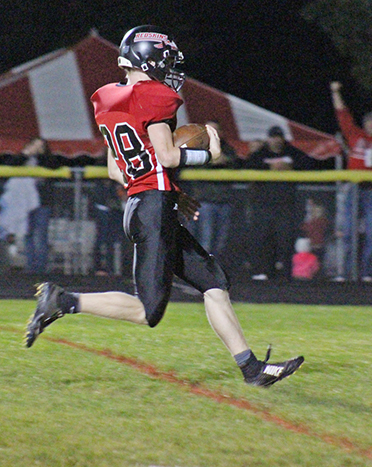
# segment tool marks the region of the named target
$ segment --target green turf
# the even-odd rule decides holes
[[[253,350],[262,358],[269,343],[273,344],[272,361],[279,360],[304,353],[306,363],[297,374],[269,389],[253,388],[246,385],[228,352],[210,329],[201,304],[171,304],[162,323],[153,330],[122,322],[79,315],[68,316],[49,327],[30,350],[22,347],[22,332],[34,305],[34,301],[0,301],[0,467],[44,466],[51,467],[100,467],[151,466],[174,467],[329,466],[348,467],[372,465],[372,419],[371,356],[372,307],[343,307],[235,304],[235,308]],[[106,349],[113,354],[134,358],[185,381],[184,385],[152,377],[132,367],[93,352]],[[236,399],[249,402],[252,410],[231,406],[191,392],[191,388],[203,388],[225,397],[226,402]],[[49,339],[63,339],[87,347],[81,350]],[[293,430],[296,426],[305,434]]]

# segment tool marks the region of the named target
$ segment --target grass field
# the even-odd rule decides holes
[[[162,323],[153,330],[131,324],[80,315],[68,316],[49,327],[30,350],[21,346],[25,324],[34,307],[34,301],[0,301],[0,467],[46,466],[55,467],[121,467],[129,466],[194,467],[308,466],[347,467],[372,465],[372,354],[371,350],[372,308],[316,306],[234,304],[252,348],[261,359],[269,343],[273,344],[272,361],[305,354],[305,364],[296,375],[268,389],[254,388],[245,385],[231,357],[209,327],[201,304],[171,303]]]

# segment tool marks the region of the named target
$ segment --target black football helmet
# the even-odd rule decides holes
[[[161,82],[169,86],[177,92],[181,89],[185,79],[185,74],[179,71],[174,68],[177,64],[182,63],[184,58],[182,52],[180,51],[172,38],[166,34],[158,27],[150,25],[144,25],[133,28],[126,33],[123,38],[120,47],[118,62],[119,67],[126,68],[136,68],[140,69],[147,74],[150,78]]]

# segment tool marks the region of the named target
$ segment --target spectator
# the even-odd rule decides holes
[[[22,255],[17,254],[13,255],[19,265],[26,263],[25,267],[28,272],[34,274],[45,273],[48,265],[49,247],[48,235],[49,227],[49,222],[54,203],[54,180],[50,178],[33,178],[27,177],[23,178],[15,177],[16,181],[10,186],[12,190],[15,182],[19,183],[22,191],[33,184],[38,194],[38,204],[27,214],[27,230],[24,232],[24,222],[18,222],[11,221],[17,231],[9,234],[12,241],[8,241],[12,248],[13,253],[22,245]],[[23,166],[39,166],[51,169],[57,169],[64,166],[74,168],[89,165],[99,165],[100,159],[86,155],[82,155],[72,158],[65,156],[52,154],[47,141],[39,137],[34,137],[27,143],[19,154],[4,154],[0,156],[0,165]],[[9,222],[9,219],[16,219],[17,204],[9,201],[12,210],[5,209],[2,217],[6,216],[5,222]],[[19,207],[20,215],[24,215],[24,206],[28,204],[25,200]],[[31,192],[30,198],[34,201],[35,195]],[[22,181],[25,181],[25,186],[22,186]]]
[[[8,233],[0,224],[0,273],[2,273],[6,271],[10,266],[10,246],[12,241],[12,237],[8,235]],[[1,211],[0,213],[0,219],[1,217]],[[0,212],[1,210],[1,205],[0,207]]]
[[[51,179],[45,178],[33,178],[38,194],[40,204],[28,214],[28,227],[25,239],[26,269],[29,273],[38,274],[45,273],[47,267],[49,247],[48,246],[48,233],[49,221],[51,214],[53,198],[53,183]],[[46,140],[36,137],[26,144],[21,153],[24,158],[24,164],[30,166],[42,166],[50,168],[56,168],[62,164],[58,157],[52,155]]]
[[[125,190],[119,185],[111,180],[100,180],[97,184],[94,191],[93,208],[93,216],[96,222],[97,234],[95,249],[95,271],[96,275],[121,275],[122,253],[123,255],[122,247],[126,245],[126,239],[123,235],[122,225],[123,223],[123,214],[127,198]],[[118,247],[120,248],[120,255],[114,250]]]
[[[252,210],[251,223],[249,230],[250,239],[248,244],[253,246],[250,252],[250,262],[253,274],[252,278],[258,280],[265,280],[278,274],[282,278],[289,280],[291,276],[291,260],[293,253],[295,240],[300,220],[300,213],[296,205],[296,184],[291,182],[253,182],[251,192],[252,196],[251,203]],[[318,168],[318,162],[286,141],[282,128],[274,126],[268,130],[267,140],[261,149],[253,153],[243,164],[243,168],[261,170],[313,170]]]
[[[3,188],[8,190],[4,203],[3,221],[7,224],[8,233],[16,240],[11,244],[15,247],[20,243],[24,243],[24,253],[26,257],[26,270],[31,273],[39,274],[46,271],[48,256],[48,229],[53,199],[53,180],[47,179],[24,177],[26,178],[14,177],[7,181]],[[47,141],[39,137],[35,137],[27,143],[18,155],[6,155],[0,159],[1,164],[16,166],[42,166],[47,168],[54,169],[68,164],[68,159],[61,156],[52,155]],[[20,200],[19,205],[11,193],[16,193],[17,185],[23,194],[28,193],[28,199]]]
[[[293,256],[292,261],[292,278],[300,280],[311,280],[315,278],[320,269],[320,264],[317,256],[311,250],[311,243],[309,238],[299,238],[296,240],[295,247],[296,252]]]
[[[30,177],[11,177],[4,183],[4,190],[0,200],[0,224],[3,238],[10,244],[14,246],[14,250],[22,244],[28,231],[29,225],[29,217],[31,212],[40,206],[40,200],[36,185],[35,179]]]
[[[227,182],[203,182],[202,186],[198,185],[194,187],[193,196],[200,202],[199,213],[199,220],[196,222],[191,221],[188,227],[204,248],[207,251],[218,257],[223,263],[223,258],[227,244],[230,227],[234,201],[231,195],[231,185]],[[243,160],[239,158],[234,148],[225,140],[221,126],[217,121],[209,121],[206,123],[217,130],[220,137],[221,147],[221,157],[217,163],[212,163],[205,168],[212,169],[221,169],[223,168],[236,169],[241,167]]]
[[[251,140],[249,144],[249,150],[247,158],[248,157],[252,154],[252,153],[257,151],[263,147],[265,143],[265,141],[261,139],[253,139],[255,140]]]
[[[321,265],[323,265],[325,251],[327,232],[329,227],[329,223],[324,206],[315,203],[313,199],[309,198],[306,204],[306,208],[307,212],[304,220],[300,227],[301,231],[310,241],[311,249],[317,256]]]
[[[332,100],[336,115],[342,134],[349,149],[347,160],[347,168],[351,170],[372,170],[372,112],[368,113],[364,115],[361,127],[356,124],[351,114],[342,97],[341,93],[342,83],[335,81],[330,84]],[[353,214],[357,209],[365,219],[365,238],[361,254],[360,272],[359,276],[363,282],[372,282],[372,183],[361,183],[359,186],[359,207],[353,207],[353,193],[350,189],[346,196],[344,225],[342,231],[342,237],[344,242],[345,254],[345,264],[344,271],[346,280],[352,278],[352,267],[353,231],[358,227],[354,225],[353,218]]]

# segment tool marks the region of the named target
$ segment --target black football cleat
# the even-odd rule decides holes
[[[264,361],[258,361],[253,355],[242,369],[246,383],[255,386],[259,386],[268,387],[295,373],[300,368],[304,361],[304,357],[302,356],[296,357],[280,363],[267,363],[270,357],[271,347],[269,347],[266,357]]]
[[[64,289],[61,287],[49,282],[45,282],[37,285],[37,291],[35,295],[37,298],[37,305],[34,314],[32,315],[28,324],[25,339],[26,347],[31,347],[37,338],[44,330],[48,326],[57,319],[63,317],[64,315],[59,305],[58,297],[64,293]]]

